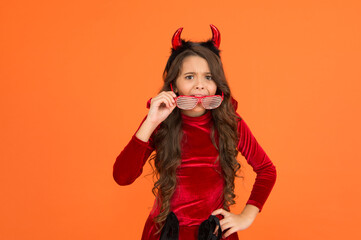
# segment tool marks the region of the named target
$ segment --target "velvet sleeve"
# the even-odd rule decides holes
[[[238,123],[239,142],[237,148],[240,153],[245,157],[248,163],[252,166],[253,170],[257,174],[250,197],[246,204],[250,204],[258,207],[261,211],[275,183],[276,179],[276,168],[258,142],[243,119],[240,119]]]
[[[143,170],[144,165],[150,155],[154,150],[153,141],[154,131],[150,138],[147,142],[145,142],[136,137],[136,133],[147,117],[145,117],[132,137],[128,143],[120,153],[117,157],[115,162],[113,166],[113,177],[116,182],[120,185],[128,185],[134,182],[141,174]]]

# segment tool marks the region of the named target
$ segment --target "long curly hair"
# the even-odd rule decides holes
[[[235,204],[234,183],[235,177],[238,177],[237,172],[241,167],[236,158],[238,154],[237,147],[238,134],[237,129],[237,122],[239,118],[236,114],[231,99],[231,92],[224,74],[223,66],[220,58],[213,52],[209,49],[197,43],[191,43],[190,48],[183,51],[172,61],[171,65],[167,65],[163,73],[164,84],[160,92],[165,91],[170,91],[170,84],[174,85],[181,71],[183,60],[189,56],[198,56],[204,58],[208,63],[213,79],[217,86],[217,90],[216,94],[224,93],[224,99],[221,105],[217,108],[209,111],[211,112],[214,124],[211,130],[211,138],[213,144],[219,152],[219,158],[224,178],[224,186],[223,195],[224,201],[223,208],[229,211],[229,206]],[[182,119],[180,109],[176,107],[172,112],[160,125],[154,136],[155,153],[151,157],[149,163],[153,160],[155,168],[151,165],[153,169],[153,175],[157,180],[154,184],[152,191],[156,198],[156,202],[160,211],[158,215],[153,219],[157,230],[155,234],[159,234],[164,224],[167,216],[170,212],[170,201],[176,187],[177,181],[176,170],[181,162]],[[215,139],[218,138],[218,147]]]

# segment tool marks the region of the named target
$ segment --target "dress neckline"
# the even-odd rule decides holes
[[[209,122],[212,118],[212,116],[211,111],[207,110],[206,113],[200,116],[194,117],[188,116],[181,112],[182,119],[184,123],[193,124],[204,124]]]

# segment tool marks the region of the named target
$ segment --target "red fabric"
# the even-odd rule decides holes
[[[171,210],[175,213],[179,221],[180,229],[179,240],[188,240],[197,239],[198,228],[202,221],[206,220],[213,211],[223,207],[223,200],[222,196],[224,184],[221,168],[218,159],[218,152],[211,142],[210,132],[213,122],[211,112],[207,111],[205,114],[199,117],[190,117],[182,114],[183,125],[182,154],[181,164],[177,170],[178,183],[174,194],[171,200]],[[273,187],[276,179],[276,168],[258,143],[243,119],[238,122],[238,130],[240,137],[237,148],[240,153],[244,156],[257,175],[250,197],[247,204],[251,204],[257,207],[261,210]],[[116,159],[113,168],[113,176],[115,181],[120,185],[128,185],[135,181],[142,173],[143,167],[150,154],[154,151],[153,138],[155,130],[148,142],[144,142],[137,138],[134,134],[130,141]],[[152,210],[145,224],[142,237],[142,240],[158,240],[160,236],[153,236],[155,229],[152,220],[159,212],[155,200]],[[234,240],[238,239],[237,232],[225,239]],[[219,219],[223,219],[223,215],[218,215]],[[237,107],[237,102],[233,102],[236,109]]]

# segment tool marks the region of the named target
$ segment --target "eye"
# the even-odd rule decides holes
[[[193,79],[193,75],[189,75],[184,77],[187,79]]]
[[[211,75],[207,75],[209,76],[206,76],[207,81],[208,80],[212,80],[212,76]]]

